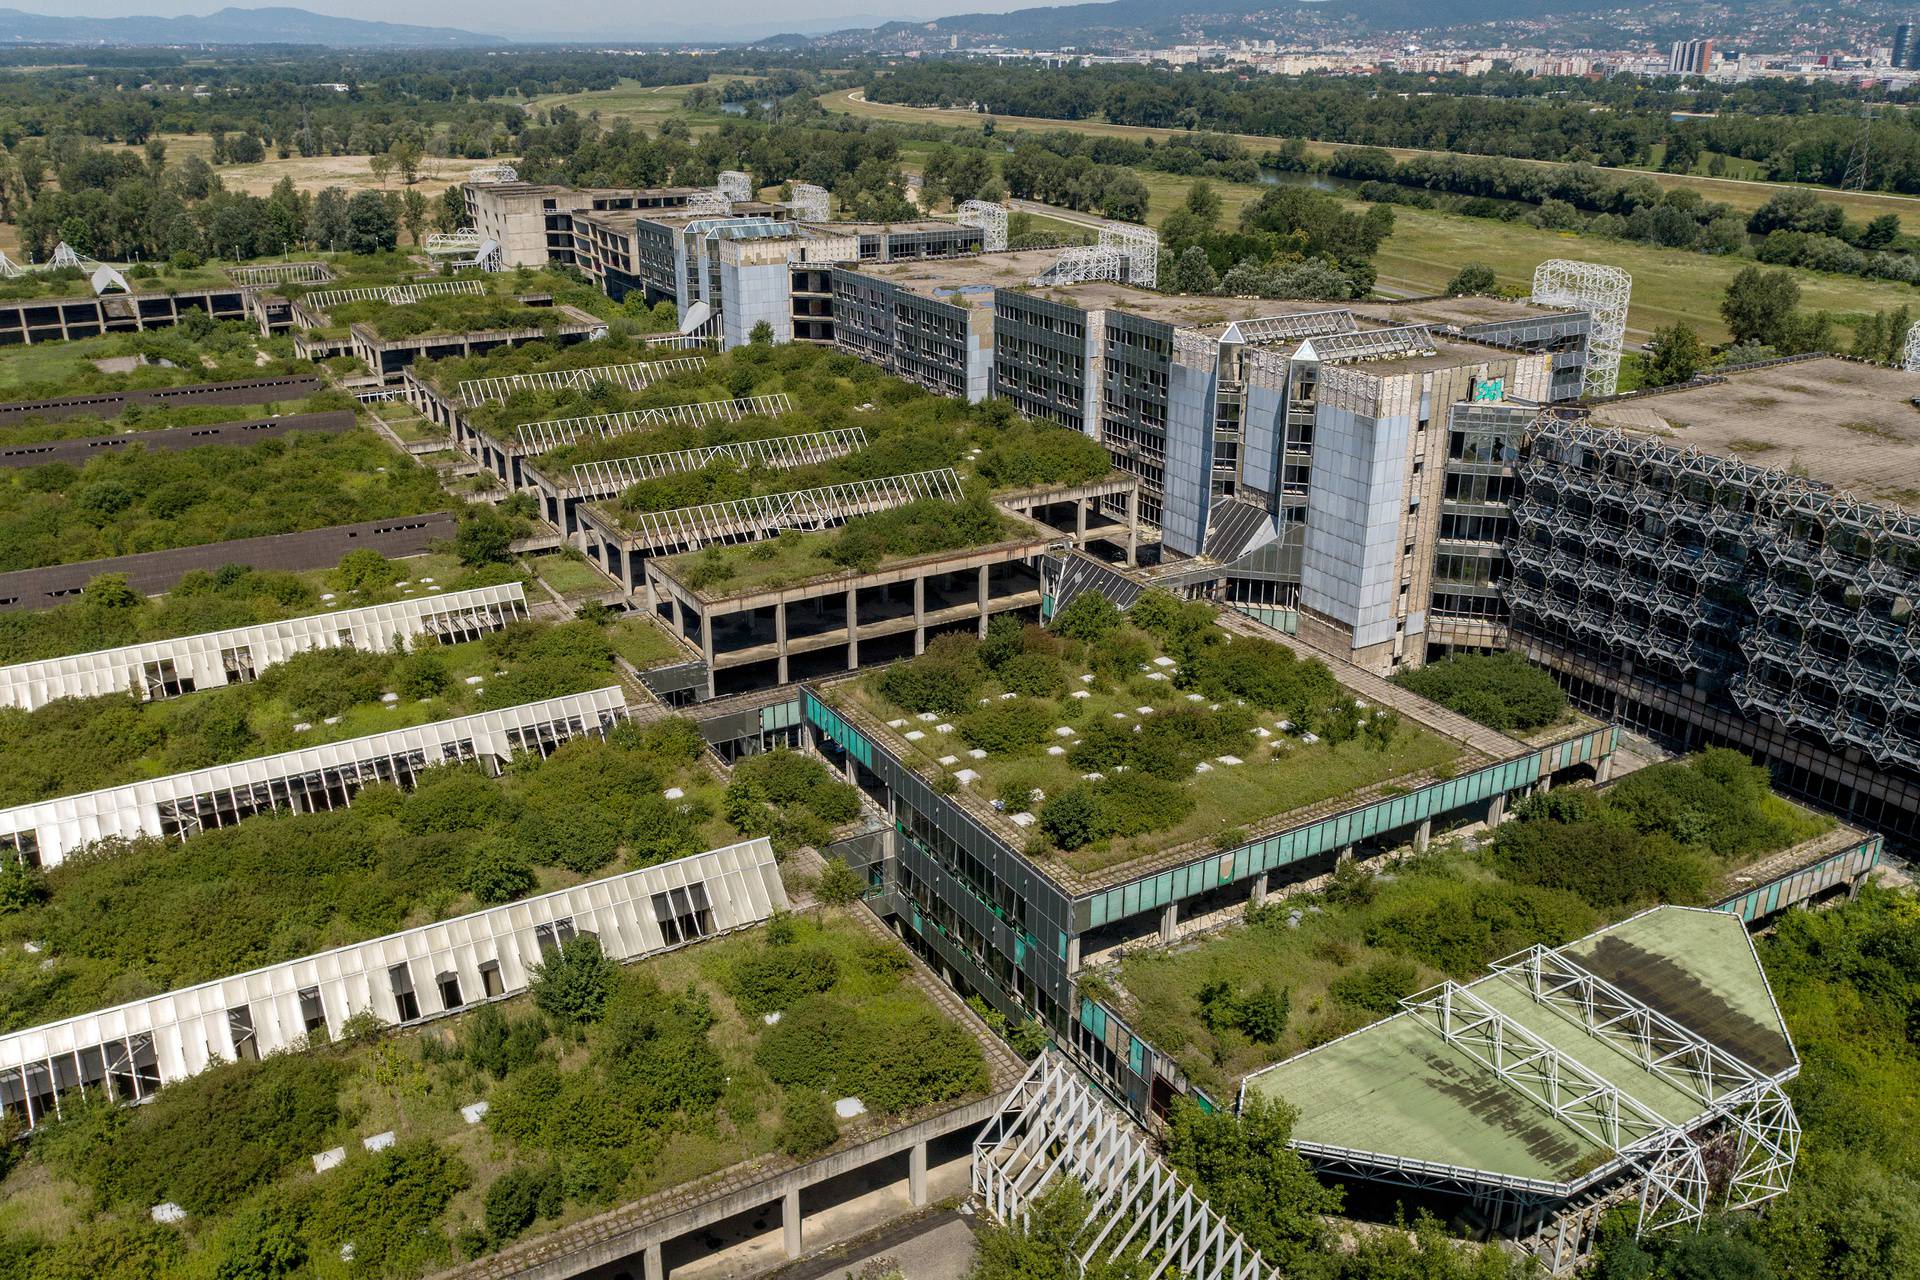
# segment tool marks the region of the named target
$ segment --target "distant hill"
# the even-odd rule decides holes
[[[333,17],[293,7],[247,9],[227,8],[205,16],[96,18],[36,14],[0,8],[0,42],[30,43],[134,45],[188,45],[308,44],[353,48],[482,47],[509,44],[504,38],[457,29],[418,26]]]

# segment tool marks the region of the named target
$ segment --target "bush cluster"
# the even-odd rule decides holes
[[[859,811],[858,789],[835,778],[823,763],[814,757],[787,750],[778,750],[749,758],[736,765],[722,802],[726,819],[747,836],[767,835],[778,850],[785,851],[805,845],[823,845],[835,828],[855,818]]]
[[[1566,717],[1566,697],[1550,674],[1511,654],[1456,654],[1416,669],[1398,673],[1392,678],[1397,684],[1497,731],[1527,733],[1553,724]]]

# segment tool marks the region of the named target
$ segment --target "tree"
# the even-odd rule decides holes
[[[436,230],[451,233],[467,225],[468,210],[463,188],[457,183],[444,189],[439,199],[434,220]]]
[[[570,938],[558,948],[545,952],[546,959],[530,967],[531,988],[535,1004],[541,1011],[558,1020],[577,1024],[597,1022],[603,1014],[617,979],[617,965],[604,954],[596,937],[583,933]]]
[[[1058,634],[1066,638],[1097,644],[1118,629],[1123,621],[1120,611],[1104,594],[1096,590],[1087,590],[1079,593],[1051,619],[1051,627]]]
[[[1296,1115],[1285,1103],[1251,1092],[1241,1113],[1207,1112],[1188,1099],[1176,1100],[1170,1120],[1167,1153],[1176,1170],[1273,1265],[1286,1272],[1295,1259],[1317,1251],[1325,1234],[1318,1217],[1338,1211],[1342,1193],[1322,1185],[1299,1155],[1287,1147]]]
[[[1799,284],[1789,270],[1766,271],[1754,265],[1742,269],[1728,285],[1720,311],[1736,343],[1757,343],[1781,349],[1791,347],[1796,312],[1802,295]]]
[[[1445,291],[1448,296],[1487,294],[1493,293],[1498,287],[1497,276],[1491,267],[1479,262],[1468,262],[1447,283]]]
[[[346,217],[345,248],[353,253],[372,254],[394,250],[398,240],[398,226],[393,210],[379,192],[363,191],[355,194],[347,204]]]
[[[368,167],[377,184],[381,186],[385,185],[394,167],[394,159],[390,153],[376,153],[369,156]]]
[[[471,510],[461,521],[455,540],[455,550],[462,563],[472,567],[507,562],[510,557],[514,532],[512,524],[496,510],[483,507]]]
[[[1190,185],[1183,207],[1197,219],[1203,231],[1212,231],[1217,224],[1223,209],[1222,201],[1216,189],[1208,181],[1200,180]]]
[[[1660,387],[1677,385],[1692,381],[1707,362],[1707,350],[1695,332],[1682,321],[1657,330],[1651,343],[1651,352],[1645,367],[1645,383],[1650,386]]]
[[[836,856],[827,859],[816,888],[816,895],[824,902],[835,905],[847,905],[857,900],[864,892],[866,886],[860,875],[851,868],[843,858]]]
[[[757,322],[752,328],[749,338],[750,344],[757,346],[768,346],[774,342],[774,331],[769,321],[763,319]]]
[[[404,184],[410,186],[418,182],[420,165],[423,155],[423,149],[417,141],[408,139],[391,144],[388,153],[394,166],[400,174]]]
[[[824,1093],[817,1089],[794,1088],[786,1091],[776,1140],[783,1152],[797,1160],[805,1160],[832,1146],[839,1136],[836,1118],[831,1104]]]
[[[413,243],[417,245],[421,243],[429,214],[428,202],[418,190],[408,189],[401,193],[400,206],[400,220],[404,225]]]
[[[1098,1228],[1091,1219],[1092,1204],[1085,1190],[1071,1177],[1058,1177],[1030,1203],[1024,1224],[988,1226],[977,1233],[975,1257],[965,1280],[1141,1280],[1149,1272],[1136,1245],[1116,1260],[1096,1256],[1082,1269],[1077,1257]]]
[[[1173,292],[1182,293],[1209,294],[1218,290],[1220,282],[1209,261],[1205,251],[1200,245],[1192,245],[1183,251],[1176,263],[1170,277],[1170,287]]]

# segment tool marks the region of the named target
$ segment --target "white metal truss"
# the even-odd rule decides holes
[[[711,346],[713,340],[703,332],[648,335],[637,339],[640,345],[651,348],[667,348],[683,350],[700,350]]]
[[[0,278],[12,279],[21,277],[24,273],[22,267],[2,252],[0,252]]]
[[[1616,393],[1633,280],[1628,272],[1610,265],[1573,260],[1552,259],[1540,263],[1533,276],[1532,301],[1537,304],[1583,310],[1590,316],[1591,328],[1585,378],[1585,393],[1592,396],[1610,396]]]
[[[1909,327],[1904,342],[1900,365],[1903,370],[1909,372],[1920,372],[1920,322]]]
[[[1119,282],[1123,280],[1129,260],[1112,248],[1094,245],[1069,248],[1046,270],[1030,279],[1029,284],[1040,287],[1086,282]]]
[[[57,245],[47,265],[51,268],[85,268],[99,265],[97,261],[79,253],[62,239]]]
[[[502,400],[518,389],[554,390],[584,387],[603,382],[631,391],[641,390],[664,376],[703,369],[707,363],[705,357],[679,357],[664,360],[497,376],[463,381],[459,384],[458,395],[463,407],[474,407],[485,403]]]
[[[1339,363],[1402,358],[1435,354],[1437,347],[1430,328],[1425,325],[1409,325],[1383,329],[1337,332],[1307,339],[1298,353],[1303,357],[1310,356],[1324,363]]]
[[[1160,241],[1157,232],[1143,225],[1108,220],[1100,227],[1098,244],[1121,254],[1130,264],[1128,279],[1131,283],[1147,288],[1157,288]]]
[[[1463,986],[1450,980],[1401,1002],[1417,1022],[1438,1034],[1446,1043],[1584,1137],[1639,1170],[1645,1180],[1641,1196],[1640,1229],[1702,1220],[1708,1186],[1703,1152],[1692,1138],[1641,1102],[1490,1005]]]
[[[1645,1070],[1700,1101],[1704,1113],[1726,1115],[1741,1133],[1740,1165],[1728,1189],[1729,1208],[1748,1207],[1787,1190],[1797,1155],[1801,1131],[1790,1101],[1774,1079],[1551,948],[1537,946],[1495,963],[1493,973],[1638,1062]]]
[[[430,256],[450,256],[456,254],[476,254],[483,242],[483,236],[473,227],[463,227],[453,232],[439,232],[428,235],[423,246]]]
[[[732,202],[725,193],[716,189],[695,191],[688,198],[687,202],[681,211],[689,215],[711,217],[726,217],[732,214]]]
[[[394,305],[406,305],[433,296],[481,295],[486,292],[485,284],[476,280],[410,281],[392,286],[346,288],[318,291],[304,296],[302,301],[314,309],[325,311],[337,306],[356,302],[379,301]]]
[[[723,197],[734,203],[749,201],[753,198],[754,189],[751,177],[748,173],[737,171],[721,171],[717,176],[716,188]]]
[[[477,184],[501,184],[517,182],[519,178],[514,166],[503,163],[476,167],[469,174],[466,181]]]
[[[951,467],[659,512],[632,512],[625,517],[637,550],[697,550],[712,544],[728,545],[759,540],[787,529],[821,530],[854,518],[897,508],[921,500],[959,501],[963,496],[960,478]]]
[[[816,222],[830,221],[831,215],[831,201],[829,191],[817,185],[808,183],[793,183],[790,187],[790,198],[788,205],[794,218],[799,221]]]
[[[867,445],[867,435],[858,427],[830,431],[727,443],[667,452],[576,464],[572,469],[573,487],[582,497],[603,497],[618,494],[635,483],[669,474],[699,470],[717,461],[728,460],[745,467],[785,470],[843,457]]]
[[[966,200],[958,208],[959,225],[978,228],[982,234],[982,247],[984,252],[999,252],[1007,250],[1009,245],[1008,216],[1006,208],[998,203],[978,200]]]
[[[327,263],[316,261],[259,264],[229,268],[226,273],[236,284],[244,286],[261,285],[323,283],[337,278]]]
[[[776,416],[792,411],[792,402],[784,392],[771,395],[716,401],[700,401],[646,409],[526,423],[518,427],[518,440],[528,452],[545,452],[590,436],[607,439],[662,425],[700,426],[714,421],[737,421],[750,416]]]
[[[1249,346],[1280,343],[1325,335],[1355,332],[1358,328],[1356,317],[1350,310],[1343,308],[1329,309],[1235,321],[1225,332],[1222,341],[1243,343]]]
[[[1033,1202],[1059,1176],[1078,1180],[1093,1203],[1086,1234],[1077,1242],[1079,1267],[1122,1258],[1134,1250],[1154,1262],[1146,1280],[1275,1280],[1277,1272],[1152,1149],[1143,1133],[1095,1093],[1061,1055],[1049,1049],[1037,1058],[975,1142],[972,1160],[972,1187],[988,1211],[1009,1225],[1026,1226]]]

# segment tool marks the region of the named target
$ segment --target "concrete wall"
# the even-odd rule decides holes
[[[208,445],[251,444],[297,431],[339,435],[355,428],[355,413],[343,410],[241,420],[212,424],[0,446],[0,468],[25,468],[59,462],[80,466],[94,458],[137,445],[153,451],[176,451]]]
[[[85,415],[104,417],[116,416],[131,406],[186,404],[197,405],[240,405],[306,397],[325,389],[325,381],[317,375],[299,375],[140,390],[130,390],[0,404],[0,425],[12,425],[28,417],[39,417],[50,421]]]

